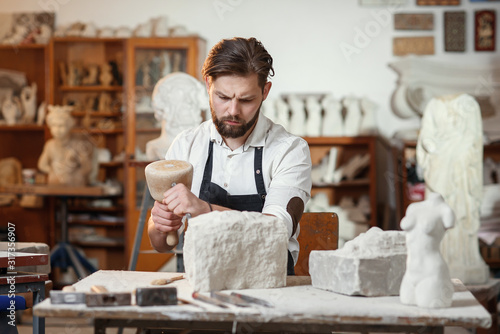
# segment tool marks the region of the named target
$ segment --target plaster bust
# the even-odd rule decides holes
[[[48,105],[49,112],[46,119],[48,125],[53,138],[50,139],[46,142],[38,162],[38,168],[43,172],[48,174],[48,184],[61,184],[75,186],[84,186],[88,184],[90,174],[93,167],[93,145],[88,141],[70,132],[74,126],[75,122],[70,113],[72,107],[68,106],[58,106]]]
[[[155,118],[162,123],[160,137],[148,142],[146,146],[146,155],[149,160],[153,160],[164,159],[167,151],[172,141],[181,131],[192,128],[202,122],[202,109],[208,108],[208,101],[205,88],[201,83],[193,77],[185,73],[178,72],[170,74],[159,80],[154,89],[152,96],[152,102],[155,113]]]

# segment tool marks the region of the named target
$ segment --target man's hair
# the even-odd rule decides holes
[[[272,66],[273,60],[271,56],[264,47],[261,42],[252,37],[248,39],[237,37],[230,39],[223,39],[211,49],[207,57],[203,66],[202,73],[203,77],[214,81],[219,75],[237,75],[246,76],[254,73],[258,75],[258,83],[261,88],[264,88],[268,78],[274,76],[274,70]]]

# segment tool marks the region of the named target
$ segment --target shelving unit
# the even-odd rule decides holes
[[[124,157],[118,158],[125,148],[124,121],[125,110],[123,101],[124,91],[123,79],[126,75],[124,67],[125,59],[125,39],[117,38],[93,38],[65,37],[63,38],[53,38],[50,43],[50,103],[56,105],[74,104],[76,108],[71,112],[77,123],[74,132],[86,137],[99,149],[105,149],[110,153],[112,161],[98,163],[97,182],[104,182],[108,180],[124,183]],[[88,258],[97,260],[100,269],[126,269],[125,246],[125,215],[124,194],[117,196],[101,198],[107,201],[108,207],[94,207],[95,200],[75,199],[74,203],[77,207],[69,206],[69,215],[88,214],[87,219],[73,220],[68,224],[70,241],[84,250]],[[92,66],[100,69],[94,81],[84,86],[78,78],[69,80],[70,67],[79,67],[79,77],[89,75],[86,71]],[[114,73],[112,85],[102,85],[100,77],[101,65],[114,63],[118,71]],[[106,110],[99,109],[101,94],[106,94],[107,99]],[[112,216],[120,222],[105,222],[100,219],[100,215]]]
[[[49,97],[48,86],[49,79],[48,74],[49,52],[47,45],[34,44],[15,46],[0,45],[0,69],[14,70],[25,73],[28,85],[35,81],[37,85],[37,107],[43,101],[48,101]],[[23,168],[36,168],[38,159],[43,149],[47,128],[34,124],[20,124],[11,126],[5,125],[0,125],[0,159],[15,157],[21,162]],[[0,228],[7,228],[8,222],[16,225],[16,237],[18,241],[24,241],[41,242],[53,245],[55,240],[50,228],[52,211],[34,208],[26,209],[20,206],[18,201],[10,206],[0,206]],[[13,146],[7,143],[16,143]]]
[[[369,196],[371,210],[369,222],[369,226],[377,226],[376,183],[376,154],[375,152],[376,136],[363,136],[361,137],[306,137],[304,138],[309,144],[311,155],[313,165],[317,164],[329,153],[331,148],[335,147],[339,150],[337,162],[337,167],[343,165],[356,155],[369,153],[370,161],[368,168],[361,173],[358,177],[352,180],[345,180],[334,183],[327,183],[313,184],[311,195],[313,196],[320,192],[324,192],[328,195],[331,205],[337,204],[345,196],[352,197],[356,203],[361,196],[365,195]]]
[[[126,71],[128,75],[128,79],[126,83],[127,100],[126,141],[126,163],[125,167],[126,183],[125,187],[126,191],[126,254],[130,257],[134,242],[140,211],[145,183],[144,169],[148,162],[142,160],[135,155],[138,150],[145,152],[147,142],[160,136],[161,131],[159,122],[154,118],[154,113],[150,104],[143,103],[152,94],[155,83],[163,76],[151,77],[149,81],[142,73],[146,63],[154,63],[158,60],[163,61],[167,58],[170,63],[171,71],[181,71],[189,74],[201,80],[201,69],[205,56],[205,41],[198,37],[180,37],[176,38],[132,38],[127,40],[127,60]],[[159,254],[152,249],[147,234],[147,227],[143,231],[138,261],[136,270],[156,271],[174,255],[172,254]],[[139,112],[136,111],[138,105],[149,110]],[[160,71],[165,72],[165,67],[160,67]]]

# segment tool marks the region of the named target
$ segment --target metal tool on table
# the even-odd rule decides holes
[[[145,172],[147,184],[152,197],[157,201],[162,202],[165,191],[179,183],[183,183],[186,187],[191,188],[193,173],[193,167],[189,162],[180,160],[159,160],[146,165]],[[168,233],[166,240],[167,245],[172,247],[177,245],[180,241],[176,230]],[[183,217],[182,221],[185,225],[186,220],[190,218],[190,214],[186,213]]]
[[[92,286],[91,289],[92,293],[86,293],[86,306],[116,306],[131,305],[131,293],[125,292],[109,292],[105,287],[101,286]]]
[[[231,295],[242,299],[243,300],[247,302],[271,308],[275,307],[274,306],[273,304],[265,300],[250,296],[241,294],[240,293],[232,292]]]
[[[177,289],[174,287],[142,287],[140,288],[136,288],[135,292],[136,296],[136,304],[139,306],[146,306],[169,305],[177,305],[178,300],[177,297]]]
[[[227,308],[229,307],[217,299],[203,295],[195,291],[192,294],[193,299],[201,301],[207,303],[223,308]]]
[[[249,307],[250,305],[251,304],[241,298],[236,296],[227,294],[219,291],[212,291],[210,295],[211,297],[216,299],[222,302],[231,304],[240,307]]]

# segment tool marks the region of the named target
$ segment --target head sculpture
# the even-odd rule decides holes
[[[46,108],[48,108],[49,112],[46,118],[47,125],[49,126],[51,133],[53,137],[59,139],[64,138],[69,136],[71,129],[75,126],[75,121],[71,114],[72,106],[58,106],[50,105]]]

